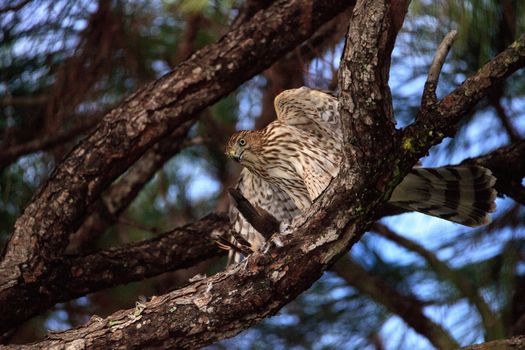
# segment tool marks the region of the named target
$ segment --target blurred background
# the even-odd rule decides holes
[[[5,245],[15,220],[57,163],[109,110],[145,83],[160,77],[204,45],[216,41],[254,8],[267,6],[272,1],[198,0],[107,1],[73,0],[2,0],[0,8],[0,248]],[[474,230],[416,213],[385,218],[307,292],[284,308],[279,314],[229,340],[213,345],[209,349],[407,349],[433,349],[429,339],[414,330],[425,320],[462,345],[525,333],[525,201],[499,197],[493,223]],[[203,111],[197,124],[187,126],[187,135],[176,135],[163,147],[162,157],[149,165],[132,193],[123,200],[109,194],[101,201],[115,201],[114,212],[104,217],[93,215],[71,239],[69,254],[84,253],[148,238],[212,212],[228,209],[227,189],[235,184],[240,168],[225,159],[222,148],[233,130],[261,128],[274,119],[273,98],[284,89],[303,86],[334,90],[349,13],[343,13],[323,27],[314,37],[215,105]],[[518,0],[413,0],[394,50],[390,81],[399,128],[411,122],[418,108],[427,70],[435,50],[448,30],[457,29],[459,34],[445,65],[438,92],[441,98],[525,31],[525,2]],[[525,75],[522,70],[497,87],[462,121],[455,138],[446,140],[421,161],[426,166],[453,164],[520,140],[525,134]],[[133,307],[138,297],[161,294],[183,284],[196,273],[212,274],[224,268],[225,258],[202,262],[199,266],[100,292],[55,307],[48,312],[27,322],[13,337],[13,342],[26,342],[42,338],[48,330],[64,330],[87,321],[93,313],[103,317],[119,309]],[[398,313],[397,299],[420,315],[410,320]]]

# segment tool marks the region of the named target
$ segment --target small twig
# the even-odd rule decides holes
[[[440,75],[447,55],[457,35],[457,31],[453,30],[447,34],[439,46],[436,52],[430,67],[426,83],[425,83],[421,105],[422,105],[422,108],[426,109],[437,102],[436,90]]]
[[[89,118],[81,118],[78,123],[69,129],[64,129],[56,131],[54,134],[46,134],[41,137],[32,140],[25,143],[11,146],[0,151],[0,170],[12,163],[20,156],[32,153],[41,150],[46,150],[63,143],[67,142],[81,134],[86,132],[99,123],[102,118],[103,114],[98,114]]]

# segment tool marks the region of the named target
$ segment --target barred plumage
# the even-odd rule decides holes
[[[390,199],[391,203],[406,209],[413,210],[454,222],[473,227],[489,223],[490,219],[489,213],[495,211],[495,203],[496,191],[492,188],[496,180],[488,169],[478,166],[449,166],[437,168],[414,168],[394,191]]]
[[[298,89],[286,90],[276,97],[275,104],[278,119],[260,131],[239,131],[230,138],[226,153],[245,167],[237,185],[241,193],[255,206],[264,209],[282,222],[286,223],[303,211],[307,210],[315,199],[319,196],[338,173],[341,159],[342,131],[337,98],[327,93],[303,87]],[[489,213],[495,210],[494,202],[496,193],[493,187],[495,180],[489,169],[478,166],[451,166],[438,168],[416,168],[394,189],[390,202],[395,205],[469,226],[479,226],[489,222]],[[251,243],[254,250],[263,244],[264,239],[232,206],[230,216],[235,229]]]

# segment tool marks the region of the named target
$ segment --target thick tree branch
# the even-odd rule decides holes
[[[24,294],[20,287],[20,282],[37,282],[46,272],[52,262],[57,260],[67,245],[69,234],[77,228],[87,209],[108,185],[122,173],[152,145],[173,130],[197,115],[199,111],[223,97],[249,78],[263,70],[279,57],[307,38],[321,25],[352,4],[351,0],[312,1],[311,6],[305,8],[302,1],[287,1],[283,0],[258,13],[249,21],[229,33],[216,44],[210,45],[195,53],[172,72],[157,81],[145,86],[108,114],[91,134],[70,152],[17,221],[0,266],[0,303],[6,306],[0,316],[0,328],[15,326],[27,317],[23,310],[28,302],[19,296]]]
[[[354,287],[361,293],[369,297],[377,303],[386,307],[389,311],[403,319],[405,322],[417,332],[428,339],[437,349],[452,349],[457,348],[460,346],[447,331],[427,317],[424,313],[424,306],[421,301],[412,296],[407,296],[402,294],[388,286],[385,282],[378,278],[369,274],[366,270],[347,256],[343,256],[331,269],[335,272],[349,284]]]
[[[190,267],[201,261],[223,254],[214,243],[213,237],[224,234],[229,230],[228,218],[211,214],[191,224],[178,228],[154,238],[134,243],[118,248],[110,249],[82,256],[74,257],[66,256],[60,259],[56,268],[47,275],[42,283],[47,289],[46,298],[41,297],[40,303],[32,307],[36,312],[45,310],[58,302],[67,301],[102,289],[143,279],[179,269]],[[31,294],[26,295],[30,298]]]
[[[230,231],[229,221],[223,216],[211,216],[154,238],[119,248],[78,257],[65,257],[55,270],[50,272],[43,284],[45,290],[50,290],[59,286],[60,290],[55,294],[49,294],[53,299],[47,299],[40,304],[31,304],[33,312],[43,311],[56,303],[71,300],[79,296],[95,292],[108,287],[140,280],[144,278],[185,267],[223,253],[217,249],[212,233],[218,234]],[[438,348],[447,343],[446,332],[430,320],[425,320],[419,311],[423,307],[418,301],[398,294],[394,291],[388,292],[389,288],[381,281],[362,274],[358,268],[342,269],[341,262],[335,265],[334,270],[348,282],[359,290],[401,317],[407,324],[426,337]],[[525,147],[518,147],[521,142],[516,145],[506,146],[481,157],[470,159],[469,161],[489,166],[493,164],[505,163],[509,161],[509,156],[517,157],[514,162],[525,156]],[[72,271],[82,271],[82,276],[76,276]],[[132,256],[132,265],[127,261]],[[118,271],[118,273],[108,273],[108,271]],[[513,151],[519,149],[521,153]],[[495,169],[491,170],[497,174]]]
[[[206,260],[224,252],[218,250],[213,236],[229,232],[231,226],[224,216],[210,216],[179,229],[160,235],[156,238],[109,250],[81,256],[70,256],[59,260],[48,273],[38,289],[33,285],[26,285],[26,299],[31,300],[42,299],[41,303],[32,303],[26,306],[27,312],[33,314],[44,311],[56,303],[69,301],[79,296],[92,293],[108,287],[131,282],[188,266]],[[514,145],[503,147],[486,155],[468,160],[488,167],[498,176],[498,168],[490,168],[494,164],[505,164],[509,162],[517,162],[525,156],[525,148],[523,141]],[[375,289],[368,291],[358,285],[361,281],[365,284],[366,278],[355,278],[355,287],[403,318],[407,323],[419,332],[427,332],[426,321],[417,326],[416,308],[396,311],[389,303],[372,294]],[[266,234],[271,234],[280,223],[272,223],[257,225]],[[390,212],[380,209],[376,214],[378,219],[383,215],[390,215]],[[254,219],[258,222],[264,222],[268,218],[264,214]],[[89,267],[82,270],[82,276],[77,276],[71,271],[77,271],[85,266]],[[239,208],[250,222],[251,215]],[[400,307],[412,303],[411,299],[400,304]],[[33,294],[45,292],[40,297]],[[518,169],[525,175],[525,169]],[[356,272],[352,272],[356,277],[360,274]],[[61,288],[57,291],[52,293],[57,287]],[[132,264],[127,260],[132,257]],[[163,245],[162,242],[171,242]],[[420,331],[417,327],[423,327]],[[439,328],[435,332],[440,333]],[[433,337],[432,333],[427,337]]]
[[[112,255],[112,267],[121,273],[113,276],[119,280],[106,279],[107,286],[112,286],[122,283],[127,283],[139,280],[145,276],[151,276],[173,270],[177,266],[181,265],[188,266],[187,260],[195,261],[197,258],[189,253],[188,257],[180,251],[175,257],[170,251],[179,247],[191,247],[198,246],[201,252],[200,260],[204,260],[214,256],[217,251],[213,231],[220,232],[226,232],[230,231],[230,225],[224,216],[212,216],[223,225],[217,226],[207,217],[184,227],[188,229],[176,229],[153,239],[118,248],[118,255]],[[498,176],[497,168],[491,168],[492,164],[509,162],[509,157],[518,157],[512,160],[525,158],[525,146],[521,142],[514,145],[502,147],[484,156],[469,159],[468,161],[486,166]],[[268,219],[268,213],[259,213],[252,207],[247,210],[242,209],[250,205],[241,198],[236,199],[244,204],[238,207],[249,222],[258,222],[254,224],[266,235],[273,233],[280,224],[275,218],[270,218],[270,223],[262,223]],[[90,265],[103,266],[105,262],[104,257],[110,253],[103,251],[84,256],[67,258],[77,262],[77,266],[83,266],[82,259],[89,257]],[[136,267],[144,272],[144,276],[135,274],[132,270],[126,272],[127,261],[125,257],[132,254],[136,260],[144,264]],[[60,284],[65,289],[72,289],[80,287],[70,287],[70,285],[78,285],[79,281],[70,281],[64,276]],[[100,290],[101,286],[90,289],[87,283],[82,288],[86,294]],[[149,271],[147,267],[161,262],[165,268],[157,268],[153,271]],[[170,240],[171,245],[156,245],[156,240]],[[390,215],[389,211],[378,209],[377,214],[379,219],[383,215]],[[78,295],[74,295],[57,300],[53,300],[52,304],[62,301],[70,300]],[[158,258],[156,254],[167,258],[162,262],[149,260]],[[128,247],[134,247],[141,246],[140,250],[134,249],[133,254],[127,252]],[[86,276],[86,281],[97,280],[97,276],[90,277]],[[173,236],[173,232],[177,232],[177,236]],[[183,232],[191,236],[186,237]],[[210,251],[214,255],[207,255]],[[53,272],[54,276],[60,272]],[[44,287],[49,288],[46,283]],[[254,218],[254,214],[259,216]],[[165,235],[169,237],[163,239]],[[173,260],[176,256],[177,261]],[[100,261],[96,260],[100,257]]]
[[[92,241],[104,233],[109,227],[115,223],[122,212],[126,209],[143,187],[153,176],[164,163],[181,150],[186,140],[186,135],[193,122],[187,122],[156,144],[149,150],[130,168],[126,174],[110,187],[92,207],[91,214],[87,217],[79,228],[70,238],[70,242],[67,250],[69,253],[73,252],[82,251],[88,242]]]
[[[135,346],[152,346],[152,338],[158,347],[177,347],[184,348],[201,346],[222,338],[234,335],[267,315],[277,312],[287,301],[292,299],[314,282],[332,261],[362,233],[370,219],[372,204],[379,202],[382,193],[374,189],[377,176],[369,176],[377,170],[371,166],[366,172],[362,167],[349,182],[343,177],[344,191],[337,191],[331,202],[326,195],[309,212],[313,215],[310,221],[297,222],[295,234],[282,238],[287,247],[282,249],[270,248],[267,253],[253,253],[242,266],[236,266],[224,272],[151,301],[132,312],[132,318],[127,310],[105,321],[94,320],[83,328],[71,331],[66,337],[93,347],[123,346],[132,339]],[[372,5],[375,16],[368,17],[364,7],[369,8],[369,3],[361,1],[352,21],[356,23],[350,31],[351,35],[362,40],[350,51],[355,52],[363,51],[367,53],[358,58],[362,63],[377,62],[388,63],[390,51],[383,48],[387,42],[377,40],[377,36],[388,38],[395,37],[389,27],[391,21],[389,7],[383,0],[375,0]],[[365,82],[365,88],[360,90],[365,96],[370,96],[371,88],[378,90],[372,80],[375,76],[372,67],[367,74],[356,79]],[[364,134],[354,140],[364,146],[370,142],[387,143],[386,139],[375,139],[380,133],[370,137]],[[360,158],[363,164],[379,164],[366,158],[373,158],[373,153],[366,151]],[[380,66],[382,88],[386,83],[388,70]],[[148,331],[156,331],[156,336],[141,336],[147,324]],[[385,106],[390,108],[388,99],[378,107],[370,110],[380,111]],[[362,107],[360,102],[347,107],[350,112]],[[360,199],[367,208],[359,215]],[[379,61],[377,56],[380,51],[385,55]],[[372,108],[381,98],[369,104]],[[361,129],[361,125],[356,121],[354,126]],[[45,342],[35,346],[52,345]],[[114,336],[113,331],[118,331],[119,336]]]
[[[63,256],[42,278],[39,284],[33,283],[27,283],[22,290],[24,294],[19,296],[27,300],[32,300],[37,296],[39,303],[31,303],[26,306],[26,315],[35,315],[50,308],[57,303],[69,301],[81,296],[85,295],[118,285],[141,280],[167,272],[190,267],[208,259],[224,254],[215,243],[215,236],[226,235],[230,228],[227,216],[211,214],[195,222],[162,234],[154,238],[119,247],[79,256]]]
[[[403,133],[403,140],[393,134],[393,126],[388,117],[391,109],[389,92],[385,90],[388,73],[384,66],[389,60],[388,44],[395,35],[389,25],[392,21],[389,5],[384,0],[359,1],[354,13],[342,65],[343,72],[350,67],[348,74],[343,74],[342,101],[343,126],[345,135],[345,160],[341,173],[309,211],[297,219],[281,240],[285,245],[281,249],[270,245],[266,251],[253,253],[243,264],[234,266],[224,272],[191,284],[184,288],[156,298],[131,310],[123,310],[103,320],[93,319],[85,326],[55,335],[45,341],[27,346],[34,348],[71,345],[99,348],[134,346],[194,348],[234,335],[266,316],[274,314],[285,304],[307,288],[321,275],[324,270],[358,239],[370,224],[374,208],[387,199],[390,192],[416,162],[418,153],[423,154],[434,144],[440,141],[447,130],[465,113],[466,109],[484,95],[492,82],[500,80],[525,64],[525,50],[512,47],[503,54],[511,63],[499,62],[498,68],[480,73],[488,82],[481,82],[479,89],[467,82],[438,104],[450,105],[451,111],[443,121],[434,120],[417,123]],[[413,140],[415,146],[408,152],[405,142],[410,135],[422,137]],[[455,95],[459,91],[464,95],[466,85],[474,94],[465,99]],[[352,64],[348,64],[349,52],[357,53]],[[356,160],[350,168],[348,159]]]

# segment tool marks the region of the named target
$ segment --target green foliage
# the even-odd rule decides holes
[[[84,75],[67,85],[67,92],[79,91],[64,100],[75,100],[60,127],[72,124],[78,115],[93,115],[113,106],[147,82],[163,75],[181,62],[189,23],[197,18],[198,27],[190,46],[195,50],[219,39],[243,2],[204,0],[115,1],[110,3],[111,27],[90,26],[99,6],[84,0],[68,2],[45,1],[33,2],[17,14],[0,18],[0,95],[26,98],[34,101],[61,91],[56,85],[62,76],[75,68],[82,72],[95,66],[96,79],[82,87]],[[224,159],[222,146],[239,121],[257,117],[268,80],[260,75],[205,111],[190,132],[188,145],[179,154],[164,165],[142,190],[115,225],[107,230],[89,249],[114,246],[151,237],[213,211],[222,201],[224,209],[226,188],[234,183],[234,167]],[[445,65],[438,92],[441,97],[525,31],[525,2],[520,0],[442,0],[436,1],[414,0],[393,57],[391,80],[397,119],[402,127],[412,121],[420,103],[421,88],[436,47],[449,29],[458,29],[459,36]],[[332,273],[328,273],[310,289],[273,318],[268,319],[234,339],[218,345],[241,349],[294,349],[369,348],[376,336],[387,341],[390,336],[402,334],[399,348],[409,348],[411,340],[424,349],[427,344],[398,322],[395,327],[384,327],[397,319],[385,309],[351,287]],[[411,223],[397,226],[414,241],[424,241],[424,233],[433,233],[426,247],[477,288],[493,309],[501,316],[510,332],[515,311],[525,300],[518,287],[525,284],[523,274],[523,209],[512,213],[504,203],[497,216],[504,218],[496,225],[482,230],[465,232],[451,226],[432,231],[426,224],[415,234]],[[370,273],[401,294],[418,299],[427,305],[452,310],[457,307],[469,315],[469,330],[453,333],[460,340],[485,331],[477,320],[477,311],[454,285],[439,275],[418,255],[370,235],[352,250],[353,257]],[[24,157],[0,172],[0,245],[5,242],[17,217],[59,160],[75,143],[76,139],[47,151]],[[81,322],[94,313],[103,315],[124,307],[133,307],[138,296],[159,294],[187,280],[163,276],[158,279],[138,282],[86,297],[81,301],[58,305],[53,312],[32,321],[28,326],[31,340],[46,327],[64,323],[68,326]],[[484,101],[461,122],[456,140],[433,150],[430,162],[448,163],[479,153],[506,142],[506,134],[496,118],[490,101]],[[55,111],[46,99],[43,103],[5,105],[0,111],[0,147],[27,142],[43,134],[43,125],[53,119]],[[524,135],[523,112],[515,106],[525,105],[525,73],[521,72],[510,78],[498,94],[519,132]],[[341,42],[328,54],[315,58],[320,67],[315,73],[327,81],[333,72],[322,67],[336,66]],[[98,29],[112,33],[111,40],[86,49],[86,40]],[[449,325],[449,311],[439,315],[427,307],[426,312],[439,323]],[[222,261],[203,271],[210,274],[222,269]],[[96,60],[98,51],[108,47],[102,60]],[[411,139],[402,144],[407,149],[414,147]],[[50,8],[50,16],[35,16]],[[313,70],[304,73],[308,82]],[[453,233],[452,238],[443,237],[446,232]]]

